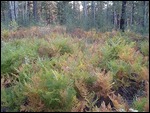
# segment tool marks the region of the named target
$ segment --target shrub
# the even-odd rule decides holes
[[[14,41],[6,43],[4,47],[2,48],[1,65],[2,73],[7,73],[14,72],[14,69],[19,67],[22,63],[26,63],[26,59],[25,61],[26,58],[30,59],[30,60],[35,58],[37,55],[37,43],[33,45],[31,40],[29,43],[28,40],[14,40]]]
[[[17,22],[14,20],[15,21],[11,21],[9,27],[11,30],[17,30],[18,26]]]
[[[6,112],[13,112],[11,111],[15,112],[18,111],[18,113],[20,109],[20,105],[24,104],[25,100],[25,96],[23,94],[23,87],[15,86],[13,87],[5,88],[1,89],[1,110],[4,109],[6,109]]]
[[[96,77],[97,79],[93,86],[93,91],[95,91],[98,97],[101,97],[102,96],[106,98],[109,94],[111,91],[112,84],[113,78],[113,77],[109,71],[107,74],[105,74],[102,72],[96,72],[95,75],[96,73]]]
[[[32,78],[31,77],[32,81],[33,82],[26,84],[26,93],[25,93],[28,98],[30,103],[29,102],[30,110],[32,111],[70,111],[71,108],[73,104],[73,99],[76,94],[75,90],[74,90],[72,85],[73,82],[66,76],[61,74],[56,71],[49,69],[45,67],[42,68],[39,73],[35,74]],[[40,110],[38,108],[38,104],[34,102],[39,102],[41,101],[42,105],[43,103],[45,107],[40,109]],[[34,94],[36,97],[35,99],[33,96]]]
[[[69,42],[72,43],[66,38],[59,37],[57,38],[54,40],[53,40],[52,44],[58,49],[61,55],[64,55],[66,53],[73,53],[73,50],[70,45]]]
[[[40,46],[38,50],[39,56],[41,57],[45,57],[43,56],[47,57],[46,56],[50,58],[55,56],[55,52],[56,54],[55,50],[52,49],[54,48],[50,48],[45,46]]]
[[[109,39],[107,40],[105,44],[102,48],[101,50],[102,54],[102,58],[100,63],[99,66],[103,68],[108,69],[106,65],[110,60],[114,60],[119,58],[119,55],[118,54],[122,48],[126,45],[126,41],[122,38],[118,37],[113,37],[115,38]]]
[[[149,42],[147,41],[142,41],[140,44],[140,49],[143,55],[148,56],[149,56]]]
[[[140,83],[145,80],[148,80],[148,74],[149,72],[147,64],[148,60],[147,51],[144,47],[147,43],[140,45],[142,53],[146,55],[144,57],[139,51],[134,48],[136,42],[131,42],[130,38],[126,39],[118,32],[109,32],[101,34],[101,33],[98,34],[94,29],[89,32],[86,32],[80,29],[75,30],[71,33],[74,37],[73,39],[68,35],[64,33],[63,29],[55,29],[49,36],[48,28],[45,36],[42,31],[42,33],[38,34],[39,29],[41,28],[33,27],[24,32],[24,29],[19,30],[17,35],[17,31],[14,32],[15,36],[22,37],[26,37],[26,32],[30,31],[27,36],[31,36],[30,39],[15,39],[10,42],[6,42],[2,48],[1,64],[2,76],[1,80],[2,84],[2,107],[8,107],[8,111],[31,111],[38,112],[49,111],[53,112],[70,111],[86,111],[86,107],[88,107],[90,111],[112,111],[111,107],[114,106],[117,112],[120,108],[124,109],[125,105],[120,96],[115,97],[115,93],[120,93],[127,101],[126,97],[129,93],[130,96],[134,95],[139,88],[143,90],[141,87],[143,87]],[[86,36],[83,40],[76,37],[82,37]],[[120,86],[123,93],[122,95],[119,90]],[[100,108],[95,107],[95,105],[100,105]],[[92,43],[88,43],[88,38]],[[36,38],[38,37],[43,37],[42,39]],[[101,40],[98,38],[102,37]],[[103,103],[99,101],[104,101]],[[109,106],[104,106],[107,104]],[[98,41],[97,43],[95,39]],[[105,45],[101,44],[105,43]],[[112,104],[110,103],[112,100]],[[132,93],[131,95],[130,90]],[[96,99],[94,98],[99,97]]]
[[[4,29],[1,34],[1,39],[3,40],[7,40],[8,39],[10,35],[10,31],[8,30],[6,30]]]
[[[131,66],[129,64],[122,60],[110,60],[112,61],[108,62],[107,66],[109,70],[113,73],[114,77],[118,72],[123,72],[122,75],[127,74],[126,75],[128,74],[128,76],[131,72]],[[125,74],[123,74],[123,73],[124,73]]]

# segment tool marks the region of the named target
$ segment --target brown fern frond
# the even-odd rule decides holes
[[[125,109],[127,107],[125,102],[120,94],[116,95],[113,93],[110,95],[109,96],[109,97],[113,103],[115,108],[118,110],[121,108],[121,109]]]
[[[110,72],[106,73],[106,74],[103,72],[99,72],[94,74],[98,75],[97,76],[97,80],[95,84],[93,86],[93,90],[97,93],[99,97],[102,96],[107,97],[111,91],[112,83],[112,74],[111,76]]]

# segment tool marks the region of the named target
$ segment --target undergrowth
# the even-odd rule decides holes
[[[86,32],[80,29],[76,29],[69,34],[66,33],[64,28],[53,29],[44,28],[45,34],[42,33],[40,28],[33,27],[27,30],[22,29],[11,32],[3,30],[2,35],[2,40],[5,42],[1,48],[1,104],[3,111],[11,111],[40,112],[44,111],[55,112],[74,111],[78,112],[95,111],[101,112],[102,111],[129,111],[129,107],[131,107],[127,102],[130,96],[128,92],[132,92],[131,96],[134,98],[138,95],[137,92],[142,91],[141,93],[148,92],[143,84],[144,83],[149,81],[149,71],[148,67],[149,61],[149,46],[148,41],[135,41],[142,38],[141,37],[133,33],[127,33],[123,34],[116,31],[103,33],[97,32],[94,29]],[[147,111],[142,107],[147,105],[146,95],[143,94],[144,98],[138,97],[141,101],[132,99],[133,103],[132,107],[138,111]],[[49,31],[53,31],[49,35]],[[16,37],[22,38],[20,40]],[[27,36],[24,35],[28,32]]]

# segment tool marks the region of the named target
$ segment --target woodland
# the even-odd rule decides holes
[[[149,1],[1,1],[1,112],[149,112]]]

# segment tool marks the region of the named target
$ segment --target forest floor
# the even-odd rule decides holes
[[[48,111],[59,112],[63,111],[80,112],[86,111],[97,112],[115,111],[119,112],[128,111],[136,112],[137,111],[141,112],[145,111],[149,111],[149,36],[143,36],[139,34],[131,32],[126,32],[122,33],[118,31],[106,32],[105,33],[97,32],[93,29],[89,31],[85,31],[81,29],[77,28],[69,32],[67,32],[65,27],[57,26],[55,27],[42,27],[20,28],[16,30],[8,31],[10,30],[2,30],[1,39],[1,112],[14,111],[26,112],[30,111],[37,112]]]

